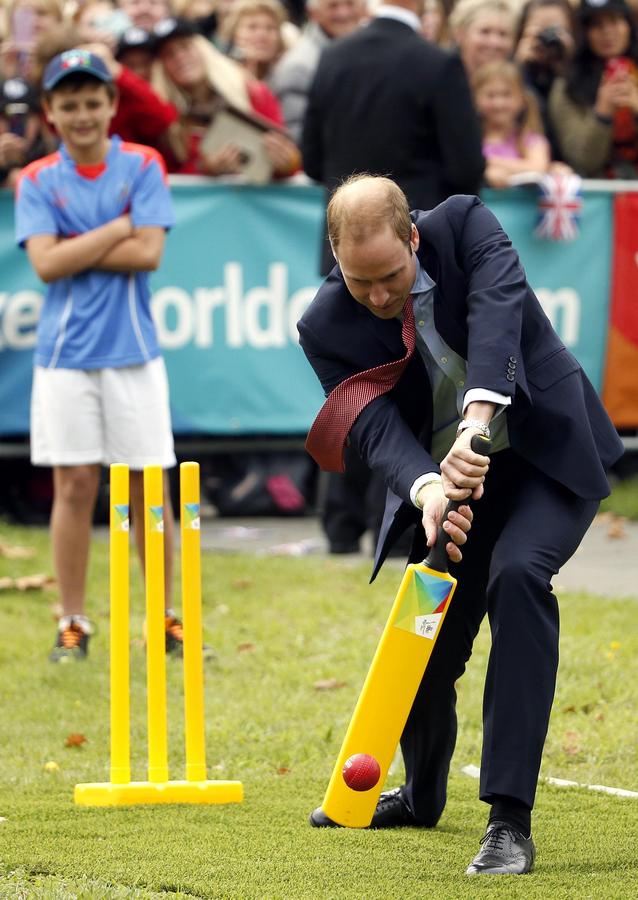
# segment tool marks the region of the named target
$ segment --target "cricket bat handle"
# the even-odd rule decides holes
[[[446,548],[449,538],[442,526],[447,519],[450,512],[458,510],[461,505],[466,504],[467,500],[460,501],[449,500],[444,513],[435,544],[433,545],[424,561],[424,565],[441,572],[448,572],[448,558]],[[475,453],[488,456],[492,447],[490,439],[480,434],[472,436],[471,448]]]

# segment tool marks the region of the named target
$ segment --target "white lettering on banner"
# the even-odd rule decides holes
[[[534,289],[536,294],[543,309],[563,341],[569,347],[573,347],[578,343],[580,332],[581,308],[581,300],[576,290],[566,287],[555,290],[543,288]]]
[[[155,292],[152,299],[153,309],[153,314],[158,332],[158,339],[162,347],[169,349],[176,349],[191,342],[193,335],[194,311],[190,295],[184,290],[175,286],[161,288]],[[168,320],[168,313],[172,308],[175,325],[171,328]]]
[[[163,287],[155,292],[152,299],[152,309],[161,347],[168,349],[177,349],[192,343],[198,348],[214,347],[215,342],[234,348],[248,346],[256,349],[279,348],[298,341],[296,324],[318,290],[315,286],[303,287],[288,297],[288,266],[281,262],[269,264],[266,286],[255,286],[244,293],[244,277],[242,265],[238,262],[227,262],[224,267],[224,281],[221,287],[197,287],[192,295],[177,286]]]
[[[193,294],[176,285],[161,287],[153,294],[152,307],[161,346],[169,350],[182,348],[192,343],[199,348],[213,347],[215,343],[236,347],[248,346],[258,349],[284,347],[287,342],[296,343],[298,339],[296,323],[316,294],[316,286],[303,287],[288,297],[288,267],[282,262],[272,263],[268,268],[267,285],[250,288],[244,295],[242,265],[236,261],[225,264],[223,286],[194,288]],[[36,343],[36,328],[43,300],[43,294],[33,289],[12,293],[0,292],[0,349],[32,350]],[[567,346],[574,347],[579,343],[582,306],[580,295],[571,286],[553,290],[538,287],[536,293],[545,312]]]
[[[224,306],[224,288],[217,288],[197,288],[194,293],[195,311],[195,323],[194,344],[198,347],[208,347],[214,344],[213,312],[216,308]]]
[[[0,350],[6,349],[21,350],[33,349],[36,342],[36,329],[43,301],[43,296],[40,292],[32,290],[23,290],[14,294],[0,293]]]

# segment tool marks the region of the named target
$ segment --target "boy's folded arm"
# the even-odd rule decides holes
[[[38,276],[46,283],[69,277],[91,268],[95,268],[100,260],[116,245],[123,242],[132,232],[132,224],[128,215],[122,215],[99,227],[73,237],[65,238],[50,234],[33,235],[26,242],[26,248],[30,261]]]
[[[153,271],[157,269],[161,260],[165,239],[165,228],[157,226],[144,226],[135,230],[134,234],[111,248],[100,259],[94,267],[104,270],[116,272],[133,271]]]

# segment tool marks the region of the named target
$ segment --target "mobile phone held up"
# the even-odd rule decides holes
[[[624,57],[614,57],[606,61],[604,78],[607,79],[620,75],[632,76],[634,79],[638,78],[638,71],[634,62],[630,58]]]

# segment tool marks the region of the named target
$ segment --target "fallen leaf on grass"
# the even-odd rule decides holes
[[[627,534],[624,526],[626,521],[626,519],[622,517],[614,517],[611,521],[607,530],[607,539],[623,539],[627,537]]]
[[[17,545],[9,545],[0,540],[0,556],[11,559],[16,559],[29,558],[35,556],[36,552],[35,548],[28,547]]]
[[[8,818],[0,816],[0,824],[6,823]]]
[[[248,652],[253,652],[256,648],[255,644],[248,642],[242,643],[237,646],[237,653]]]
[[[235,579],[232,583],[231,581],[231,586],[235,589],[245,589],[253,585],[253,580],[246,578]]]
[[[21,591],[47,588],[56,584],[55,579],[49,575],[39,573],[20,577],[14,580],[14,587]]]
[[[284,767],[279,767],[277,770],[277,774],[281,776],[285,775],[290,774],[291,771],[290,768]]]
[[[65,741],[65,747],[80,747],[87,742],[87,738],[83,734],[79,733],[70,733],[67,737]]]
[[[324,679],[314,682],[313,686],[316,691],[327,691],[339,689],[345,686],[346,682],[338,680],[334,678]]]
[[[581,750],[580,739],[579,733],[572,731],[565,732],[563,749],[566,754],[571,756],[575,756],[579,754]]]
[[[48,575],[38,573],[33,575],[22,576],[14,579],[9,577],[0,578],[0,590],[9,590],[16,589],[21,591],[48,588],[56,584],[55,579]]]
[[[48,761],[43,766],[45,772],[52,773],[59,771],[59,764],[54,761]]]

